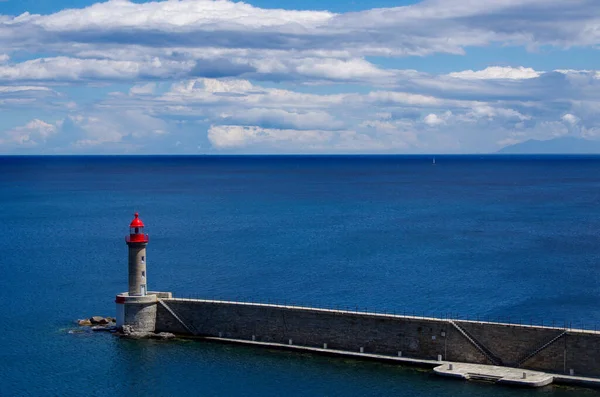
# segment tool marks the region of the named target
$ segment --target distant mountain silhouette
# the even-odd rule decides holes
[[[548,140],[529,140],[502,148],[496,153],[509,154],[600,154],[600,141],[593,141],[581,138],[571,137],[562,137]]]

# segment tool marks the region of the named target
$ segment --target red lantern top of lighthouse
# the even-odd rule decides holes
[[[134,215],[134,218],[130,224],[130,228],[143,227],[145,226],[139,217],[139,213],[137,211]]]
[[[142,221],[139,217],[139,213],[136,212],[132,221],[129,226],[130,228],[130,232],[129,236],[126,236],[126,243],[146,243],[149,241],[148,234],[144,234],[143,229],[144,229],[144,225]]]

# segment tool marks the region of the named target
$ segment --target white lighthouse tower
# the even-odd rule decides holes
[[[139,217],[139,213],[136,212],[132,221],[129,226],[130,232],[126,239],[129,251],[128,270],[129,289],[128,290],[129,296],[143,296],[147,295],[146,253],[146,249],[149,239],[148,234],[144,234],[144,225]]]
[[[149,239],[148,234],[144,233],[144,224],[136,212],[129,226],[129,233],[125,239],[128,249],[128,292],[121,293],[116,296],[116,312],[117,326],[120,327],[127,325],[131,326],[135,331],[144,332],[155,332],[157,303],[159,298],[170,298],[173,294],[166,292],[150,292],[148,288],[146,268],[146,249]]]

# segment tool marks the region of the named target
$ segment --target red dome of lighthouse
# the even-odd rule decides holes
[[[144,227],[144,225],[140,218],[139,219],[139,214],[137,211],[134,215],[134,218],[130,224],[129,228]]]

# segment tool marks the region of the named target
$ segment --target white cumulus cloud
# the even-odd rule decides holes
[[[540,76],[542,72],[538,72],[531,68],[521,67],[514,68],[512,67],[503,67],[493,66],[479,71],[468,70],[460,72],[454,72],[449,74],[450,77],[470,80],[501,79],[506,79],[515,80],[536,78]]]
[[[51,135],[57,132],[57,126],[38,119],[34,119],[24,125],[16,127],[0,134],[0,145],[27,147],[32,147],[40,145]]]
[[[272,129],[253,126],[226,125],[216,126],[212,125],[208,131],[208,138],[215,147],[220,148],[235,148],[251,146],[259,144],[267,146],[279,146],[285,148],[294,150],[311,149],[316,149],[332,139],[333,133],[328,131],[281,129]]]
[[[156,83],[146,83],[148,84],[137,85],[133,86],[129,91],[130,96],[131,95],[149,95],[153,94],[156,88]]]
[[[561,117],[562,120],[567,123],[573,125],[577,124],[579,120],[579,118],[572,114],[567,113]]]
[[[444,123],[445,122],[443,118],[438,116],[438,115],[432,113],[425,116],[424,121],[427,125],[432,126],[436,126]]]
[[[26,61],[21,63],[0,65],[0,80],[11,81],[58,80],[71,80],[75,81],[84,80],[131,80],[143,77],[174,77],[190,70],[194,64],[189,62],[163,61],[157,58],[147,60],[142,62],[134,61],[118,61],[102,59],[84,59],[65,57],[54,57],[50,58],[42,58]]]

